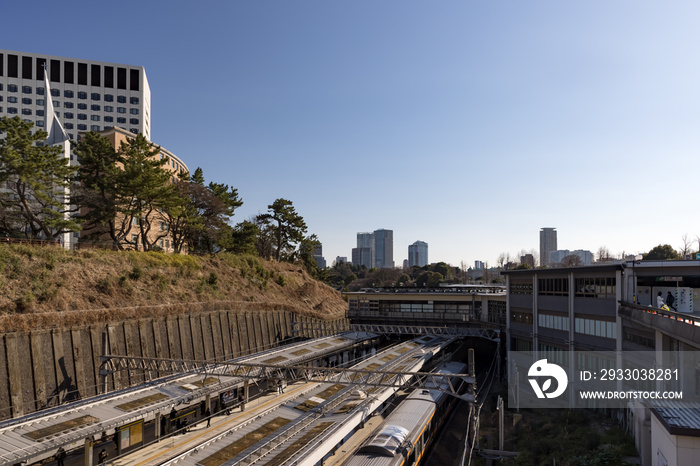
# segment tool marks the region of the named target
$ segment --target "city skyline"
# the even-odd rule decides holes
[[[544,225],[557,225],[559,243],[594,252],[605,246],[613,255],[643,253],[662,243],[679,249],[685,234],[694,239],[700,230],[687,201],[697,194],[690,176],[698,168],[700,71],[693,47],[700,37],[694,20],[700,13],[700,5],[687,2],[642,5],[637,2],[557,4],[546,2],[491,4],[397,2],[307,5],[215,3],[212,10],[176,0],[164,11],[161,4],[121,3],[124,9],[137,12],[149,25],[126,34],[104,32],[123,30],[124,20],[107,5],[72,2],[44,5],[40,16],[30,4],[14,3],[3,6],[8,21],[1,34],[2,49],[145,67],[152,96],[152,139],[180,156],[193,169],[201,165],[206,179],[235,186],[245,202],[233,219],[234,224],[264,211],[277,198],[289,199],[322,243],[328,257],[349,256],[357,225],[390,225],[396,250],[403,251],[418,237],[430,244],[431,262],[496,264],[498,254],[537,250],[537,231]],[[634,201],[652,185],[656,192],[644,197],[643,210]],[[357,168],[364,168],[360,190],[349,190],[358,184]],[[25,32],[30,17],[34,33]]]

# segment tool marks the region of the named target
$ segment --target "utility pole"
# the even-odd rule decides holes
[[[477,392],[475,370],[475,353],[473,348],[468,349],[468,372],[473,381],[469,387],[469,392],[472,396],[473,402],[471,411],[470,430],[467,442],[471,439],[472,445],[478,445],[478,422],[479,424],[477,405]]]
[[[102,351],[101,364],[104,364],[109,358],[109,352],[108,335],[106,331],[102,333]],[[101,392],[102,394],[107,393],[108,382],[107,381],[107,373],[104,373],[101,369],[100,374],[100,379]]]
[[[497,409],[499,413],[499,442],[498,447],[500,451],[504,449],[504,406],[503,400],[499,394],[497,402]]]

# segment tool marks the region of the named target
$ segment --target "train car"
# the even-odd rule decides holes
[[[363,445],[356,452],[343,466],[412,466],[420,464],[428,447],[436,436],[443,422],[456,403],[456,398],[436,389],[425,388],[415,390],[391,412],[373,437]],[[443,373],[462,374],[466,372],[466,364],[451,362],[441,366],[436,372]]]

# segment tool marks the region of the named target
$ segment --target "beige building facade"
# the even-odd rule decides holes
[[[151,220],[151,228],[148,233],[149,242],[155,242],[159,248],[165,252],[171,253],[174,252],[173,243],[173,239],[169,229],[168,218],[164,213],[155,212]],[[175,182],[178,176],[182,173],[190,173],[189,169],[182,159],[164,148],[160,147],[158,158],[167,160],[163,168],[172,174],[170,181]],[[114,127],[98,132],[101,136],[107,138],[117,151],[122,143],[126,143],[136,135],[124,129],[118,127]],[[126,236],[127,240],[122,243],[122,247],[126,249],[143,250],[142,243],[140,236],[141,233],[137,218],[132,223],[131,227]],[[96,246],[103,246],[111,242],[110,238],[107,234],[103,234],[97,244],[93,243]],[[89,247],[91,243],[87,242],[85,245]]]

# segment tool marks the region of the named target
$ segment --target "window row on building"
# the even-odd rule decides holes
[[[509,292],[512,294],[516,294],[533,295],[533,286],[532,281],[521,281],[511,280],[510,284],[510,288]]]
[[[616,322],[612,321],[608,321],[579,317],[574,318],[574,331],[577,333],[615,339],[616,337]],[[537,323],[539,327],[564,331],[569,331],[570,327],[570,316],[544,313],[539,313]],[[528,310],[515,308],[511,308],[511,322],[529,325],[533,325],[533,314]]]
[[[370,300],[366,297],[362,297],[356,298],[353,297],[349,299],[349,311],[379,311],[379,302],[376,300]]]
[[[135,91],[140,91],[140,70],[138,69],[92,63],[77,62],[70,60],[48,59],[39,57],[23,56],[0,53],[0,76],[5,76],[10,78],[33,79],[40,81],[44,81],[44,69],[47,68],[48,75],[51,82],[70,84],[86,85]]]
[[[569,291],[569,278],[539,278],[538,281],[538,295],[563,296],[568,295]]]
[[[607,338],[615,339],[617,334],[616,333],[617,324],[613,321],[605,321],[594,319],[580,318],[576,317],[575,320],[575,332],[578,333]]]
[[[409,301],[405,302],[395,301],[390,302],[382,301],[379,304],[380,311],[393,312],[426,312],[449,313],[465,313],[470,312],[472,308],[471,303],[459,303],[455,302],[451,303],[435,302],[413,302]]]
[[[7,103],[21,103],[23,105],[31,105],[35,102],[37,106],[44,107],[46,102],[45,99],[37,99],[34,101],[30,98],[22,98],[21,101],[16,97],[12,96],[7,96]],[[115,112],[115,107],[110,105],[106,105],[103,107],[98,104],[90,104],[90,110],[95,111],[103,111],[109,113]],[[76,107],[75,102],[65,101],[62,107],[71,109],[76,108],[80,110],[87,110],[88,108],[87,104],[83,103],[78,103]],[[127,114],[127,107],[116,107],[116,113]],[[130,108],[128,113],[134,115],[138,115],[140,112],[139,108]],[[52,101],[54,108],[61,108],[61,101]],[[4,101],[4,97],[0,95],[0,102]]]
[[[616,295],[616,279],[613,277],[591,277],[587,278],[575,278],[575,297],[589,297],[609,299],[614,299]]]
[[[558,330],[569,331],[569,316],[564,316],[540,313],[538,316],[538,325],[541,327],[553,329]]]
[[[561,348],[554,346],[541,343],[538,346],[539,357],[546,358],[548,362],[557,364],[561,366],[569,366],[568,356],[568,352],[566,352]]]
[[[86,121],[88,120],[88,114],[78,113],[77,115],[72,112],[65,112],[62,117],[65,120],[70,120],[74,119]],[[102,116],[92,114],[89,119],[92,121],[101,121],[102,119],[107,123],[114,123],[115,121],[114,117],[110,116]],[[44,110],[38,110],[34,113],[31,109],[23,108],[20,114],[29,116],[34,114],[37,116],[45,116]],[[7,114],[19,114],[19,109],[15,107],[7,107]],[[128,124],[135,125],[139,125],[140,121],[137,117],[128,119]],[[123,117],[117,117],[116,122],[119,124],[127,124],[127,119]],[[63,125],[65,129],[72,129],[73,124],[69,122],[64,122]],[[44,126],[43,120],[39,120],[34,125],[40,127]],[[56,112],[57,116],[61,117],[60,112]],[[0,107],[0,112],[2,112],[2,107]]]
[[[616,338],[616,323],[611,321],[603,321],[595,319],[579,318],[574,319],[576,333],[591,335],[606,338]],[[538,314],[538,323],[539,327],[565,331],[569,331],[570,320],[568,316],[564,316],[548,314]]]
[[[105,125],[107,126],[80,124],[64,123],[64,129],[69,130],[88,131],[99,131],[112,129],[114,126]],[[37,128],[45,129],[45,122],[42,120],[33,121],[28,119],[23,119],[24,122],[33,124]],[[75,134],[69,131],[65,132],[71,140],[75,140],[76,138]],[[131,128],[127,130],[133,134],[137,134],[141,131],[137,128]],[[8,114],[17,114],[16,109],[8,108]],[[0,114],[3,113],[3,107],[0,105]],[[126,121],[118,121],[118,123],[124,124]],[[112,122],[110,120],[105,119],[105,122]]]
[[[575,297],[591,297],[608,299],[609,298],[614,299],[616,295],[616,279],[613,277],[592,277],[588,278],[575,278]],[[538,280],[538,295],[563,296],[569,294],[569,279],[565,277],[563,278],[542,278]],[[533,295],[533,290],[532,283],[530,282],[512,280],[509,289],[510,294],[517,295],[523,294],[528,295]]]
[[[38,86],[35,88],[24,84],[21,88],[21,93],[27,95],[31,95],[35,93],[39,96],[45,96],[46,92],[44,87]],[[76,98],[80,100],[88,100],[88,93],[84,91],[63,90],[63,98]],[[90,100],[95,101],[115,102],[115,94],[103,94],[96,92],[90,92]],[[7,84],[7,93],[20,93],[20,86],[13,84]],[[130,96],[128,102],[132,105],[140,105],[140,98],[136,96]],[[127,95],[116,95],[116,103],[127,103]],[[51,97],[60,97],[62,92],[58,89],[51,89]],[[3,86],[0,82],[0,91],[3,91]]]
[[[511,322],[514,322],[524,324],[532,325],[533,321],[533,314],[529,311],[513,308],[511,308]]]

